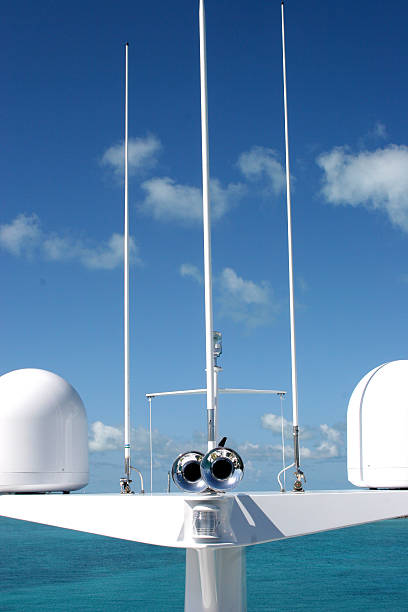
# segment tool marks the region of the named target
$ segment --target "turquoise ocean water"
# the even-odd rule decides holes
[[[113,610],[182,611],[184,591],[184,551],[145,545],[7,519],[0,519],[0,611],[51,610],[55,611],[78,610]],[[408,610],[408,520],[400,519],[256,546],[247,549],[248,611],[280,610],[326,611],[331,610],[397,611]]]

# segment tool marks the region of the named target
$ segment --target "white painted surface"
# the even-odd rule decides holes
[[[246,612],[246,575],[245,550],[241,546],[233,548],[205,549],[196,550],[192,549],[186,550],[185,612]]]
[[[88,434],[86,414],[82,401],[73,387],[58,375],[44,370],[36,369],[24,369],[12,371],[0,377],[0,492],[26,492],[76,490],[88,484]]]
[[[93,495],[89,494],[65,495],[0,495],[0,516],[15,518],[144,543],[183,548],[195,548],[245,546],[391,518],[408,514],[408,491],[389,490],[385,491],[350,490],[297,493],[231,493],[215,495],[195,495],[181,494],[159,495]],[[219,510],[220,521],[218,538],[195,537],[193,533],[193,507],[204,504],[209,505],[214,504]]]
[[[202,152],[202,182],[203,204],[203,236],[204,258],[205,326],[206,350],[206,380],[208,435],[208,450],[216,446],[214,416],[215,412],[214,401],[214,380],[213,376],[214,366],[213,339],[212,277],[211,250],[211,225],[210,202],[209,144],[208,127],[207,67],[206,58],[206,37],[204,0],[200,0],[199,7],[200,66],[201,114]]]
[[[282,1],[281,6],[282,49],[283,86],[284,92],[284,111],[285,133],[285,149],[286,171],[286,188],[287,210],[288,261],[290,317],[291,364],[292,399],[293,413],[293,427],[298,427],[298,399],[297,376],[296,353],[295,317],[294,298],[294,282],[293,259],[292,232],[291,190],[290,189],[290,166],[289,145],[288,122],[287,95],[286,66],[285,34],[284,15],[284,5]],[[298,458],[295,457],[295,463]]]
[[[347,418],[347,444],[348,478],[355,485],[365,487],[402,488],[408,486],[408,360],[399,360],[383,364],[372,370],[358,383],[350,399]]]
[[[129,329],[129,223],[128,186],[128,56],[129,44],[125,43],[125,114],[124,157],[124,267],[123,271],[124,275],[124,454],[125,476],[129,481],[131,479],[130,470],[130,465],[131,461],[130,456],[130,352]]]

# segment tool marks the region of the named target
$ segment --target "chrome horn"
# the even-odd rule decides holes
[[[197,451],[189,451],[178,456],[174,462],[172,468],[172,477],[175,484],[181,489],[190,492],[199,493],[207,489],[207,483],[203,480],[200,469],[200,465],[203,458],[203,454]]]
[[[211,450],[202,458],[201,465],[201,476],[209,488],[215,491],[225,491],[234,488],[242,479],[244,471],[244,465],[240,456],[235,450],[223,447],[227,438],[223,438],[218,447]]]

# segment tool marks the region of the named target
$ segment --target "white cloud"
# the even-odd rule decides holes
[[[303,459],[312,459],[335,458],[344,456],[345,448],[344,435],[340,428],[331,427],[326,424],[321,424],[319,428],[301,427],[299,437],[301,448],[301,455]],[[280,436],[281,432],[282,422],[281,417],[272,413],[267,413],[261,416],[261,423],[263,428],[267,429]],[[273,453],[281,452],[282,447],[279,445],[268,445],[262,450],[261,448],[257,449],[258,454],[262,454],[262,452]],[[292,427],[290,422],[284,419],[284,435],[287,440],[292,437]],[[285,455],[291,456],[292,451],[289,443],[285,451]],[[309,446],[303,446],[302,442],[309,440]],[[255,452],[254,448],[251,453]]]
[[[373,137],[377,138],[378,139],[386,139],[387,137],[387,132],[386,127],[382,122],[378,121],[377,121],[371,133],[372,133]]]
[[[268,182],[268,187],[277,195],[285,189],[285,172],[282,164],[278,161],[276,152],[272,149],[259,146],[254,146],[248,151],[241,154],[238,160],[238,166],[245,177],[249,180],[258,180],[262,178],[266,178]]]
[[[241,199],[245,192],[245,185],[238,183],[229,183],[224,189],[218,179],[212,179],[210,183],[210,198],[212,205],[212,217],[214,221],[218,220],[232,208]]]
[[[298,278],[297,276],[297,283],[300,290],[301,291],[304,293],[308,291],[309,290],[309,286],[307,282],[303,277],[299,276]]]
[[[203,282],[203,276],[200,270],[194,265],[186,263],[185,263],[180,266],[180,272],[181,276],[185,277],[189,277],[191,278],[200,284],[204,283]]]
[[[313,459],[336,458],[343,457],[345,453],[345,444],[343,431],[334,427],[331,427],[326,424],[321,424],[315,435],[315,442],[313,448],[305,447],[301,447],[301,457]]]
[[[38,216],[34,214],[28,215],[24,214],[20,214],[9,224],[4,224],[0,226],[0,246],[11,254],[18,256],[24,253],[30,253],[36,246],[41,238],[41,233],[40,224]]]
[[[11,254],[17,256],[27,255],[32,256],[36,254],[50,261],[76,261],[89,269],[112,269],[120,265],[123,260],[123,235],[115,233],[104,243],[94,246],[82,240],[60,235],[54,232],[47,232],[42,229],[40,221],[37,215],[20,215],[9,224],[0,225],[0,246]],[[138,251],[132,236],[129,241],[130,255],[133,261],[140,262]]]
[[[245,463],[245,473],[247,477],[249,476],[252,480],[256,481],[262,479],[260,478],[264,478],[264,474],[263,470],[252,461],[249,458]]]
[[[248,460],[263,460],[267,458],[273,459],[278,461],[282,459],[282,444],[256,444],[246,441],[246,442],[238,446],[238,451],[242,456],[245,462],[245,467]],[[285,457],[290,458],[293,454],[292,446],[285,446]]]
[[[114,233],[107,242],[96,248],[86,248],[81,245],[78,250],[78,259],[87,267],[91,269],[113,269],[121,265],[123,258],[124,240],[121,234]],[[138,255],[138,249],[133,238],[129,237],[129,253],[130,259],[139,263],[141,261]]]
[[[240,452],[245,453],[256,453],[261,449],[261,445],[252,443],[250,442],[244,442],[246,443],[240,445],[239,448]]]
[[[221,309],[221,315],[227,317],[231,318],[235,321],[242,322],[249,327],[255,327],[264,324],[268,322],[272,313],[276,311],[276,306],[272,302],[271,290],[268,283],[264,281],[258,284],[250,280],[246,280],[241,277],[231,268],[224,268],[219,276],[214,277],[214,284],[217,290],[218,301]],[[189,277],[201,284],[203,283],[203,276],[200,270],[196,266],[186,263],[181,265],[179,272],[184,277]]]
[[[124,432],[122,427],[117,427],[105,424],[99,420],[90,425],[89,430],[89,451],[93,453],[122,450],[124,443]],[[162,469],[167,471],[171,466],[173,462],[179,454],[194,447],[190,441],[178,443],[168,436],[161,434],[156,428],[152,432],[153,462],[154,469]],[[149,431],[141,427],[131,428],[131,445],[132,463],[146,470],[150,464],[150,438]]]
[[[224,288],[236,298],[241,301],[247,304],[264,304],[268,302],[269,298],[269,289],[266,282],[263,282],[262,285],[258,285],[250,280],[245,280],[237,275],[235,271],[231,268],[225,268],[222,273],[221,277]]]
[[[202,220],[202,190],[193,186],[178,184],[172,179],[168,177],[155,177],[142,183],[141,187],[145,190],[146,196],[140,207],[142,211],[160,221],[180,221],[184,223],[194,223]],[[212,179],[210,186],[210,197],[213,221],[220,219],[242,196],[244,192],[244,186],[240,184],[229,184],[224,188],[217,179]]]
[[[248,459],[255,462],[269,459],[280,462],[282,459],[282,444],[256,444],[246,441],[246,442],[238,446],[238,451],[242,456],[246,467]],[[285,459],[290,460],[293,458],[293,446],[289,443],[285,445]]]
[[[86,267],[92,269],[114,269],[122,263],[123,259],[123,235],[114,233],[106,242],[95,247],[90,247],[81,242],[59,236],[54,234],[44,239],[41,246],[47,259],[54,261],[63,261],[76,260]],[[133,238],[130,238],[129,244],[130,254],[133,259],[137,258],[136,253],[137,249]]]
[[[313,449],[305,447],[302,448],[302,456],[305,458],[317,459],[330,458],[337,458],[344,455],[344,444],[343,435],[341,431],[329,426],[323,423],[320,427],[320,433],[323,438],[316,445]]]
[[[281,416],[276,415],[272,413],[267,413],[261,416],[261,422],[263,429],[268,429],[274,432],[274,433],[281,434],[282,428],[282,420]],[[284,418],[283,419],[284,432],[287,434],[292,432],[292,428],[291,423]]]
[[[90,425],[89,448],[90,452],[98,452],[114,450],[118,450],[123,446],[124,438],[123,430],[112,426],[106,425],[100,421],[96,421]]]
[[[168,177],[162,178],[153,178],[141,184],[146,193],[145,199],[141,206],[142,210],[159,220],[173,220],[196,221],[200,219],[202,203],[200,189],[191,186],[176,184],[174,180]]]
[[[153,135],[149,135],[145,138],[130,138],[128,142],[128,168],[129,174],[135,174],[137,171],[149,169],[155,165],[157,161],[157,155],[162,146],[159,139]],[[103,155],[101,159],[101,164],[111,168],[116,175],[120,177],[124,177],[124,143],[123,141],[108,148]]]
[[[301,456],[305,459],[318,459],[337,458],[341,456],[339,449],[335,444],[333,444],[326,440],[323,440],[318,446],[312,449],[305,447],[301,447]]]
[[[276,311],[276,306],[272,302],[272,293],[269,285],[265,280],[258,284],[251,280],[246,280],[241,277],[231,268],[225,268],[217,280],[217,284],[219,288],[219,300],[221,308],[221,315],[229,317],[238,322],[242,322],[249,327],[255,327],[266,324],[270,319],[272,313]]]
[[[342,437],[342,435],[340,431],[328,426],[327,424],[321,424],[320,427],[321,432],[326,436],[329,441],[336,443],[336,444],[341,443]]]
[[[261,416],[261,422],[262,428],[267,429],[277,434],[281,435],[282,422],[282,418],[280,415],[276,415],[272,413],[266,413]],[[316,430],[308,427],[302,426],[300,429],[300,436],[303,441],[313,439],[316,435]],[[291,436],[293,431],[292,424],[291,422],[284,418],[283,417],[284,429],[284,436]]]
[[[335,148],[330,152],[320,155],[317,162],[325,173],[322,192],[328,202],[337,205],[350,205],[355,207],[361,205],[373,210],[380,210],[386,213],[393,224],[408,232],[408,147],[403,145],[389,145],[391,146],[373,151],[363,151],[357,154],[352,154],[344,147]]]
[[[246,441],[246,442],[238,446],[238,451],[242,456],[244,460],[246,467],[246,462],[249,460],[255,461],[273,457],[273,458],[278,459],[282,456],[282,452],[277,449],[273,445],[256,444]]]
[[[166,435],[161,433],[156,429],[152,430],[153,466],[156,468],[161,468],[166,470],[170,469],[174,461],[179,454],[193,448],[191,441],[178,442]],[[139,462],[146,465],[150,463],[149,455],[150,443],[149,432],[141,426],[132,430],[131,435],[131,440],[133,451]]]

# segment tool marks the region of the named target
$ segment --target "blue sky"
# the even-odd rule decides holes
[[[72,383],[84,400],[90,425],[92,480],[89,490],[115,490],[122,470],[121,435],[123,395],[121,238],[123,219],[121,156],[123,123],[124,42],[130,42],[131,229],[134,242],[131,297],[132,329],[131,382],[134,459],[147,475],[146,392],[204,386],[205,369],[200,204],[201,174],[198,32],[198,2],[165,3],[159,0],[146,3],[72,2],[67,6],[52,2],[15,2],[2,9],[2,110],[0,260],[2,279],[0,373],[23,367],[38,367],[55,371]],[[381,362],[406,358],[408,277],[408,167],[406,2],[361,1],[353,4],[287,1],[286,28],[290,139],[293,182],[294,246],[302,464],[312,488],[347,486],[344,431],[348,398],[361,376]],[[210,150],[213,215],[214,325],[224,333],[221,386],[290,389],[290,368],[285,199],[283,180],[284,148],[279,1],[206,1]],[[241,452],[248,466],[243,488],[275,488],[275,473],[279,470],[278,399],[232,397],[220,403],[220,430]],[[204,449],[205,401],[185,399],[154,402],[155,490],[165,489],[167,471],[179,450]],[[291,420],[290,393],[284,405],[286,420]]]

